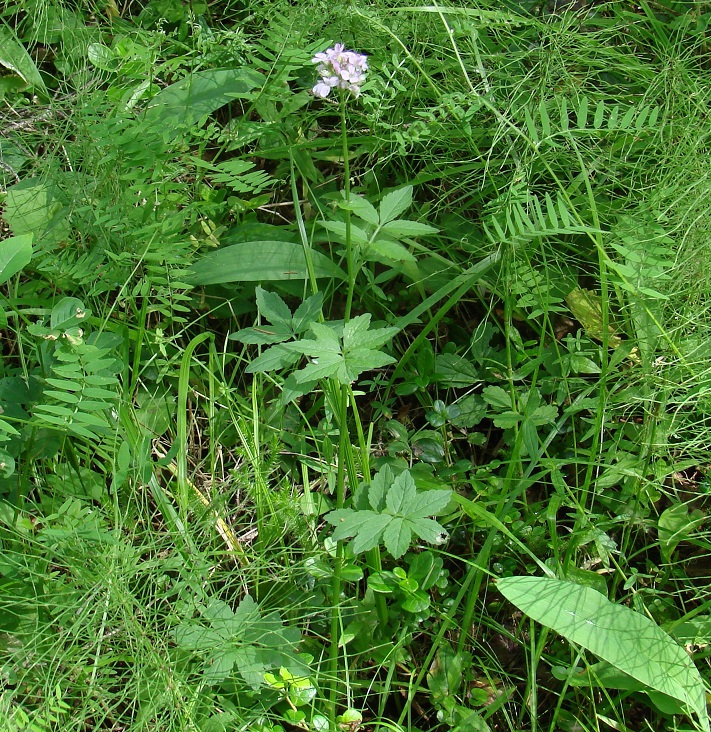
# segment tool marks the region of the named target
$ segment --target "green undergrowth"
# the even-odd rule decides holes
[[[711,372],[709,160],[709,2],[613,2],[260,2],[16,0],[0,9],[0,329],[0,730],[334,731],[708,730],[709,645]],[[369,58],[361,93],[314,97],[315,55],[339,42]]]

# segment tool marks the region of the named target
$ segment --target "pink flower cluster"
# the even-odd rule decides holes
[[[333,88],[348,90],[357,98],[360,93],[360,85],[365,81],[365,73],[368,67],[367,62],[367,56],[353,51],[345,51],[343,44],[337,43],[334,47],[315,55],[311,62],[318,64],[318,72],[321,78],[319,82],[313,87],[312,92],[316,97],[325,98]]]

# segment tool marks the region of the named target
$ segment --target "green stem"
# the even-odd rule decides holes
[[[348,287],[343,321],[348,322],[350,318],[356,278],[357,273],[354,260],[351,233],[351,212],[347,207],[345,213],[346,235],[345,235],[348,281]],[[340,101],[341,123],[342,149],[344,172],[344,193],[346,202],[350,202],[350,171],[346,111],[346,93],[342,91]]]
[[[331,680],[329,704],[329,718],[331,729],[336,730],[336,722],[338,691],[338,664],[339,648],[338,643],[340,635],[341,623],[340,607],[343,584],[342,580],[343,542],[337,542],[331,590],[331,619],[329,657],[329,669]],[[340,387],[339,444],[339,450],[336,485],[336,509],[343,508],[345,501],[346,458],[350,447],[347,425],[349,394],[349,388],[346,384]]]

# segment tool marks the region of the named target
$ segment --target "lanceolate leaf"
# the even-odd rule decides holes
[[[704,731],[709,729],[704,686],[701,676],[686,651],[649,618],[626,607],[611,602],[602,594],[591,588],[548,577],[511,577],[498,580],[497,587],[506,598],[536,621],[551,628],[569,640],[581,646],[652,689],[682,701],[696,713]]]
[[[275,240],[244,242],[219,249],[198,260],[192,267],[191,284],[204,285],[243,281],[271,281],[308,279],[309,275],[303,246],[297,243]],[[316,277],[346,279],[346,274],[326,256],[316,251],[311,251],[311,257]]]
[[[264,77],[257,71],[247,68],[239,69],[211,69],[196,72],[164,89],[153,98],[149,106],[149,113],[162,123],[174,120],[187,124],[197,121],[237,98],[243,96],[264,83]]]

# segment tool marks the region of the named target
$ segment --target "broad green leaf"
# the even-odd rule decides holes
[[[581,646],[652,689],[682,701],[696,713],[704,731],[709,729],[704,685],[700,675],[687,653],[651,619],[628,608],[611,602],[603,595],[592,589],[549,577],[511,577],[498,580],[497,588],[513,604],[539,623],[551,628],[572,642]]]
[[[388,511],[394,515],[408,515],[410,505],[414,500],[416,496],[416,485],[412,476],[409,471],[404,471],[395,479],[386,496],[386,503]]]
[[[326,324],[315,321],[316,322],[311,323],[310,328],[318,340],[319,345],[324,344],[328,345],[330,349],[340,351],[340,344],[339,337],[335,329]],[[308,344],[308,341],[303,341],[304,344]],[[308,353],[308,351],[303,352]],[[317,353],[313,355],[318,355]]]
[[[494,417],[493,424],[501,429],[508,429],[516,426],[523,418],[521,414],[511,411],[506,411]]]
[[[23,180],[9,187],[5,196],[3,217],[10,226],[14,235],[33,234],[35,247],[45,246],[61,241],[68,232],[68,227],[61,213],[63,206],[59,198],[60,194],[55,185],[45,183],[37,178]]]
[[[250,68],[211,69],[195,72],[159,92],[149,103],[149,115],[159,123],[167,127],[176,123],[189,124],[198,121],[237,98],[246,96],[254,89],[263,85],[265,80],[262,74]]]
[[[325,520],[336,527],[333,534],[333,540],[338,541],[355,536],[361,528],[378,515],[371,511],[355,511],[349,508],[344,509],[338,509],[329,513],[325,516]]]
[[[257,306],[260,314],[273,324],[281,324],[291,326],[292,320],[292,315],[290,309],[279,295],[268,291],[258,286],[256,286],[255,293]]]
[[[416,262],[417,260],[408,249],[396,241],[382,238],[378,238],[368,244],[368,251],[379,257],[391,262]]]
[[[365,198],[352,193],[349,202],[344,201],[339,203],[340,208],[349,210],[368,224],[375,226],[379,226],[379,216],[377,211],[373,205]]]
[[[381,225],[390,222],[406,211],[412,204],[413,186],[406,186],[387,194],[381,199],[379,210],[379,216]]]
[[[118,70],[120,63],[116,55],[112,49],[100,43],[90,43],[87,49],[87,55],[90,62],[99,69],[109,72],[114,72]]]
[[[456,354],[443,354],[437,356],[435,362],[435,378],[445,386],[453,388],[466,388],[481,381],[481,377],[476,367],[468,359]]]
[[[421,492],[416,495],[408,504],[407,513],[408,518],[423,518],[441,513],[448,505],[452,495],[452,491],[448,489],[439,490],[435,489]]]
[[[440,544],[447,539],[448,534],[444,527],[434,520],[426,518],[416,518],[412,519],[408,517],[407,522],[412,531],[424,541],[434,544]]]
[[[382,232],[396,238],[425,236],[425,235],[437,233],[438,229],[429,225],[419,222],[401,219],[397,219],[386,224],[381,228]]]
[[[317,360],[294,373],[294,377],[298,383],[302,383],[312,381],[329,378],[337,374],[343,363],[342,355],[332,353],[321,356]]]
[[[511,395],[501,387],[495,386],[489,386],[482,390],[482,395],[484,399],[488,404],[496,409],[505,409],[510,410],[512,405],[511,400]]]
[[[194,651],[208,651],[224,643],[224,639],[222,635],[213,629],[194,623],[187,623],[179,626],[175,631],[175,641],[181,648]]]
[[[366,523],[354,538],[352,545],[354,553],[357,554],[373,549],[379,544],[384,531],[388,525],[394,518],[387,514],[377,514],[371,520]]]
[[[344,351],[353,346],[358,346],[362,345],[361,340],[368,331],[370,326],[371,317],[370,313],[366,313],[354,317],[344,325],[342,339],[343,337],[343,347]]]
[[[8,280],[25,267],[31,260],[33,252],[32,247],[33,233],[10,237],[0,242],[0,284]]]
[[[382,352],[370,349],[355,349],[346,354],[343,358],[337,373],[338,378],[341,384],[349,384],[355,381],[362,372],[377,369],[395,363],[396,359]]]
[[[230,673],[238,657],[237,649],[233,647],[229,647],[225,649],[216,650],[206,659],[204,667],[204,677],[205,683],[212,685],[222,683]]]
[[[269,345],[279,343],[289,339],[293,336],[293,332],[291,328],[283,324],[275,325],[266,324],[262,326],[246,328],[241,330],[236,333],[229,336],[229,340],[235,340],[246,344]]]
[[[373,510],[380,513],[385,507],[385,496],[387,491],[394,481],[394,475],[390,466],[386,464],[376,473],[371,482],[368,492],[368,500]]]
[[[246,373],[264,373],[282,369],[295,363],[300,359],[300,354],[287,350],[284,345],[280,344],[267,349],[249,364],[246,369]]]
[[[394,559],[399,559],[409,549],[412,534],[411,530],[406,521],[400,518],[394,518],[387,526],[383,534],[383,541],[387,549]]]
[[[39,70],[30,56],[25,49],[14,37],[7,28],[0,27],[0,66],[4,67],[21,78],[26,85],[35,87],[39,92],[46,93],[45,85]]]
[[[316,322],[321,310],[323,299],[323,294],[319,292],[305,300],[296,310],[293,316],[293,328],[295,333],[299,334],[307,330],[312,322]]]
[[[335,234],[340,242],[345,243],[347,238],[347,227],[345,222],[337,221],[320,221],[321,226]],[[368,243],[369,238],[366,232],[355,224],[351,224],[350,229],[351,242],[362,247]]]
[[[257,690],[263,685],[264,678],[264,674],[266,667],[262,660],[263,652],[251,644],[237,649],[235,655],[235,661],[239,672],[243,679],[252,689]]]
[[[188,279],[191,284],[202,285],[244,281],[260,281],[303,280],[309,277],[303,246],[297,243],[276,240],[246,242],[226,247],[210,253],[192,265],[192,274]],[[311,255],[316,277],[346,279],[345,273],[323,254],[312,250]]]
[[[679,543],[695,530],[704,519],[701,513],[693,521],[689,514],[687,506],[680,504],[674,504],[663,511],[658,520],[658,536],[661,555],[665,563],[669,563],[673,553]]]

